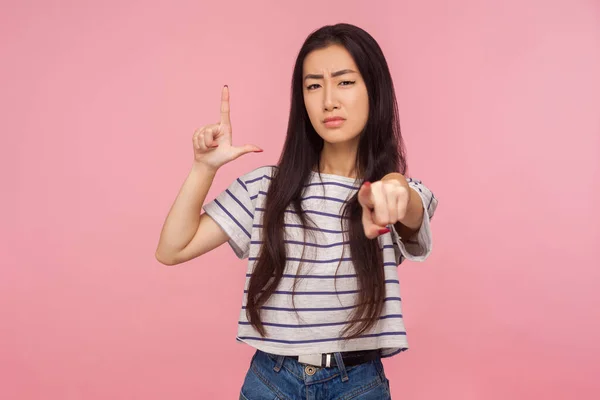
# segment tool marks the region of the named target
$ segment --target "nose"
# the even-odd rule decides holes
[[[325,111],[331,111],[339,107],[337,103],[337,100],[334,99],[334,91],[330,82],[328,82],[324,84],[324,89],[323,94],[324,92],[323,106]]]

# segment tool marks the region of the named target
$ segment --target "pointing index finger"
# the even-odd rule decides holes
[[[365,207],[372,209],[374,206],[373,202],[371,200],[371,186],[370,182],[365,182],[360,188],[358,194],[358,199],[360,204]]]
[[[221,111],[220,109],[221,117],[221,124],[226,125],[231,125],[230,116],[229,92],[229,89],[227,85],[225,85],[222,90],[221,103]]]

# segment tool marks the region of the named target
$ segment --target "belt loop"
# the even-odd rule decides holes
[[[277,355],[277,361],[275,367],[272,369],[276,372],[279,373],[282,367],[283,363],[285,359],[285,356],[279,355]]]
[[[341,374],[342,382],[348,381],[349,379],[345,366],[343,362],[342,356],[340,352],[333,353],[336,360],[337,366],[339,369]]]

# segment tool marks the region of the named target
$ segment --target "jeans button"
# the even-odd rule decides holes
[[[305,368],[305,373],[310,376],[314,375],[316,373],[317,369],[317,368],[313,366],[307,365]]]

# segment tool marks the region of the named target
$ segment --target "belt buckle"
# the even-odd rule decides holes
[[[322,354],[308,354],[304,355],[299,355],[298,358],[298,362],[303,364],[307,364],[319,367],[320,369],[322,366]]]

